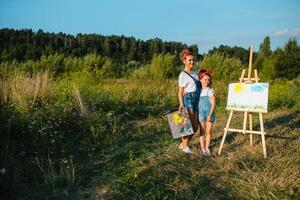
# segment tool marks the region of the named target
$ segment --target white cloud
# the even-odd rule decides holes
[[[279,31],[272,34],[273,35],[279,37],[283,36],[292,37],[296,37],[300,36],[300,28],[296,28],[292,30],[289,30],[285,28],[285,29]]]
[[[282,30],[281,30],[277,32],[276,32],[272,35],[277,36],[284,36],[288,34],[288,29],[284,29]]]

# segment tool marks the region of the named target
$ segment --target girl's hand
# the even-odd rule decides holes
[[[212,122],[212,118],[211,115],[208,115],[207,120],[207,122]]]

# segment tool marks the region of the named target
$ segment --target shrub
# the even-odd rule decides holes
[[[282,79],[283,80],[278,80],[273,84],[270,86],[269,97],[269,109],[272,110],[278,108],[286,107],[290,108],[297,104],[300,100],[300,85],[294,84],[292,81],[286,82],[286,80]]]
[[[242,72],[242,71],[245,67],[239,59],[226,57],[221,54],[215,53],[217,54],[206,55],[200,64],[201,68],[206,68],[213,72],[214,78],[221,80],[231,81],[238,80]]]
[[[168,54],[164,55],[160,54],[159,55],[155,55],[152,60],[150,67],[150,71],[151,75],[154,79],[160,80],[177,76],[179,73],[180,68],[176,66],[176,57],[173,55]]]

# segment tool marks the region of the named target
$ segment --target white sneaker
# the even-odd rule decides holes
[[[203,156],[207,156],[207,153],[205,149],[201,149],[201,152]]]
[[[206,156],[211,156],[211,152],[210,149],[207,149],[206,152]]]
[[[192,154],[193,153],[191,149],[187,146],[188,147],[183,148],[181,144],[179,145],[179,149],[180,149],[184,152],[188,154]]]

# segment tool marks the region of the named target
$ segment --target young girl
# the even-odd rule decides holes
[[[215,120],[214,111],[216,103],[215,99],[215,95],[214,91],[211,87],[211,77],[212,77],[211,73],[207,70],[201,70],[199,76],[200,81],[202,86],[202,88],[199,101],[199,111],[200,133],[200,141],[201,151],[204,156],[211,156],[211,152],[209,148],[210,143],[211,139],[212,131],[213,124]]]
[[[192,53],[187,50],[183,50],[180,55],[180,58],[184,65],[184,69],[182,71],[179,76],[179,89],[178,94],[179,104],[179,108],[180,112],[185,106],[187,108],[189,117],[191,121],[194,131],[195,133],[198,129],[198,105],[200,93],[200,84],[198,75],[194,70],[193,72],[194,62],[194,58],[192,54]],[[192,135],[182,137],[182,141],[179,146],[179,147],[183,152],[191,154],[192,152],[188,145]]]

